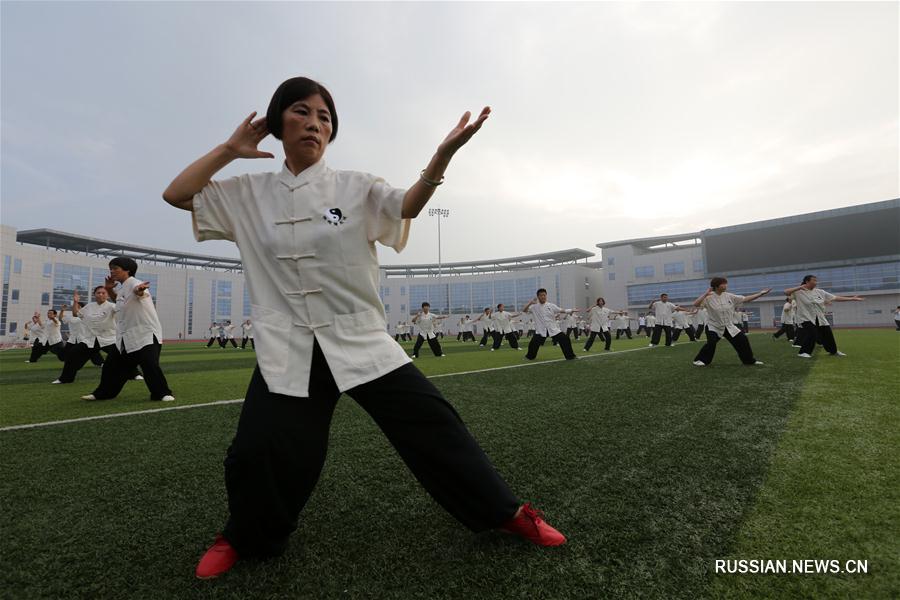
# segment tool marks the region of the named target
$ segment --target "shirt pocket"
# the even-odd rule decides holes
[[[383,315],[376,308],[360,312],[334,316],[336,332],[341,339],[351,338],[366,333],[378,331],[383,332],[386,328]]]
[[[267,374],[274,376],[283,375],[287,369],[289,344],[292,327],[292,321],[291,316],[267,307],[251,304],[251,318],[254,324],[255,339],[259,341],[257,348],[260,367]]]

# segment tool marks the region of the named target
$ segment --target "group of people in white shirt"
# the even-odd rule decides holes
[[[238,327],[229,320],[221,322],[212,322],[208,330],[209,336],[207,348],[213,346],[217,341],[220,348],[225,349],[229,342],[234,348],[238,348],[235,336],[235,329]],[[242,342],[239,349],[245,349],[248,341],[255,350],[255,344],[253,330],[253,326],[251,320],[247,319],[240,325],[242,334]]]

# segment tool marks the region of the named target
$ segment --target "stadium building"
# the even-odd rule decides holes
[[[884,326],[893,324],[892,313],[900,303],[900,198],[861,205],[690,233],[599,243],[604,267],[603,291],[609,307],[629,307],[633,313],[646,313],[650,302],[666,292],[675,304],[689,304],[708,288],[710,278],[717,275],[728,277],[729,291],[745,295],[771,286],[772,294],[745,306],[751,317],[751,327],[773,327],[779,324],[784,289],[799,285],[806,274],[816,274],[819,287],[836,294],[865,296],[866,302],[835,303],[830,306],[834,326]]]
[[[238,324],[251,316],[251,302],[239,259],[180,252],[110,241],[46,229],[19,231],[6,225],[0,228],[3,285],[0,300],[0,341],[9,342],[21,339],[24,325],[38,309],[43,317],[48,309],[70,304],[76,288],[84,301],[89,301],[92,288],[103,284],[111,256],[128,255],[139,262],[138,278],[150,282],[150,292],[156,303],[166,339],[206,339],[210,323],[228,320]],[[502,302],[512,310],[525,304],[540,286],[548,289],[550,300],[568,307],[585,304],[598,292],[602,276],[599,263],[587,262],[593,253],[577,249],[542,254],[476,262],[391,266],[381,268],[381,293],[390,332],[394,332],[396,323],[417,313],[422,302],[429,301],[434,311],[446,314],[449,307],[456,316],[480,314],[484,308]],[[446,320],[445,332],[456,332],[457,317]]]

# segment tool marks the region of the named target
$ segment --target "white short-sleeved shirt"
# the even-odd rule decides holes
[[[253,339],[253,327],[252,323],[242,324],[242,332],[244,338]]]
[[[484,330],[489,332],[494,330],[493,313],[489,314],[483,313],[480,317],[480,321],[482,322]]]
[[[161,345],[163,336],[161,324],[150,294],[146,289],[140,297],[132,290],[143,282],[135,277],[129,277],[126,281],[121,283],[116,291],[117,296],[115,304],[116,322],[116,347],[123,348],[129,353],[134,352],[154,342],[154,337]]]
[[[678,311],[673,314],[673,323],[676,328],[685,329],[689,326],[689,322],[688,317],[686,312],[682,311]]]
[[[237,327],[233,324],[232,324],[225,326],[224,330],[226,334],[229,339],[233,339],[234,337],[234,329]]]
[[[672,326],[673,322],[673,314],[676,308],[676,305],[670,302],[655,301],[653,305],[656,324],[663,326]]]
[[[793,311],[792,313],[793,306],[791,301],[786,301],[783,305],[782,309],[781,318],[782,324],[793,324]]]
[[[654,327],[656,324],[656,317],[653,315],[648,315],[646,318],[646,325],[649,327]]]
[[[534,328],[535,334],[545,337],[553,337],[561,332],[556,316],[560,313],[571,313],[570,309],[565,311],[553,303],[547,302],[543,304],[538,302],[531,305],[528,312],[530,312],[534,321]]]
[[[820,288],[815,288],[812,290],[801,288],[793,293],[796,304],[795,315],[795,323],[801,324],[808,321],[820,325],[830,325],[825,314],[825,303],[833,300],[836,296]]]
[[[85,342],[85,329],[79,317],[72,316],[71,314],[67,314],[61,319],[65,323],[69,325],[69,337],[66,343],[76,344]]]
[[[32,324],[32,325],[30,330],[32,334],[40,344],[47,344],[47,334],[43,326],[36,323]]]
[[[193,198],[193,221],[196,240],[223,239],[234,241],[239,248],[250,295],[252,319],[256,327],[258,364],[270,391],[300,397],[307,397],[313,341],[317,340],[341,392],[374,380],[410,362],[410,358],[386,331],[383,305],[378,294],[379,274],[375,241],[401,252],[407,243],[410,220],[400,217],[405,190],[392,188],[379,178],[366,173],[331,170],[322,160],[295,176],[285,166],[280,172],[249,174],[210,183]]]
[[[609,327],[609,316],[612,311],[608,308],[595,305],[589,310],[590,322],[590,328],[592,332],[597,332],[608,331]]]
[[[495,330],[504,335],[512,332],[513,330],[511,324],[511,313],[505,311],[496,311],[492,313],[492,325]]]
[[[46,337],[46,343],[51,346],[62,342],[61,328],[61,324],[58,320],[54,322],[48,318],[44,326],[44,329]]]
[[[417,318],[416,323],[419,328],[419,332],[424,338],[429,339],[435,338],[436,326],[439,321],[435,317],[434,313],[429,312],[428,314],[420,313]]]
[[[98,341],[101,347],[112,345],[116,343],[116,321],[115,304],[107,300],[102,305],[92,301],[79,309],[79,316],[86,331],[84,342],[90,347],[94,347]]]
[[[697,326],[702,326],[707,324],[708,320],[708,312],[706,308],[700,307],[694,315],[694,321]]]
[[[719,294],[712,293],[704,299],[702,306],[707,309],[707,327],[719,335],[723,335],[726,330],[733,336],[741,333],[741,329],[737,327],[734,320],[736,308],[745,301],[745,296],[737,295],[726,291]]]

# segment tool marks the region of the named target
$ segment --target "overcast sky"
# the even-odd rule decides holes
[[[457,154],[430,206],[451,209],[442,227],[443,262],[505,257],[577,247],[598,252],[596,242],[685,232],[900,197],[900,143],[898,139],[898,3],[418,3],[1,3],[2,24],[2,223],[21,229],[51,228],[90,236],[207,254],[238,256],[232,243],[193,241],[189,214],[164,204],[160,193],[183,167],[225,139],[251,110],[264,113],[273,90],[286,78],[302,74],[317,79],[333,92],[341,130],[324,157],[329,167],[374,172],[400,188],[413,183],[439,143],[465,110],[494,109],[482,130]],[[424,213],[414,223],[406,251],[379,250],[384,265],[437,261],[437,221]],[[279,158],[233,162],[219,176],[281,169],[281,144],[269,137],[260,146]]]

